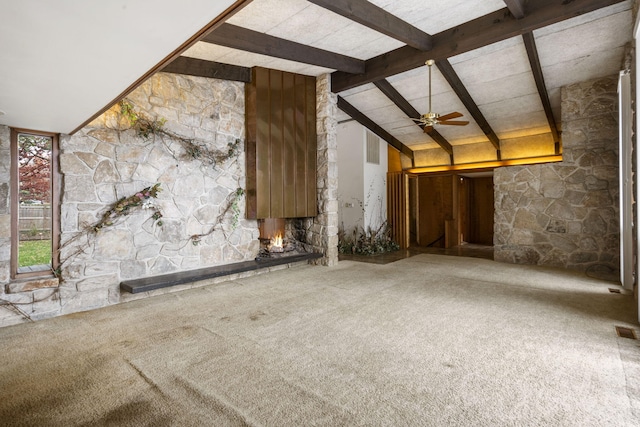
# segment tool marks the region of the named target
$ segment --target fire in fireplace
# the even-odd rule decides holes
[[[283,218],[268,218],[259,220],[258,221],[260,236],[261,247],[259,255],[259,258],[274,257],[299,254],[308,252],[305,245],[295,239],[291,232],[287,232],[287,220]]]

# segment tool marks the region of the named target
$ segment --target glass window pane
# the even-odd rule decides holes
[[[47,270],[51,268],[52,251],[51,238],[51,197],[52,189],[51,170],[52,138],[43,136],[24,134],[18,134],[18,167],[19,181],[18,238],[19,242],[18,251],[18,273],[34,271]]]

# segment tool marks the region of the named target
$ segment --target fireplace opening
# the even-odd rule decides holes
[[[312,252],[311,248],[307,248],[307,245],[299,241],[294,237],[293,226],[290,220],[283,218],[267,218],[258,220],[260,247],[258,258],[268,258],[288,256]]]

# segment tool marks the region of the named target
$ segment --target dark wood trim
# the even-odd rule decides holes
[[[10,278],[15,279],[17,274],[18,264],[18,244],[19,228],[18,223],[19,207],[17,202],[19,193],[18,164],[18,146],[17,139],[19,131],[15,129],[11,128],[10,133],[10,153],[11,157],[10,170],[10,217],[11,223],[10,256]]]
[[[146,73],[136,80],[128,87],[113,99],[109,103],[72,131],[70,132],[71,136],[84,127],[102,114],[139,86],[154,74],[159,71],[167,64],[171,62],[190,47],[200,40],[200,39],[219,25],[224,22],[251,2],[253,0],[238,0],[203,28],[182,44],[171,53],[153,67]]]
[[[308,262],[312,260],[322,258],[322,253],[303,253],[294,255],[270,258],[257,258],[253,260],[245,261],[229,264],[209,267],[193,270],[182,271],[155,276],[127,280],[120,282],[120,290],[134,294],[144,292],[189,283],[251,271],[255,271],[281,265],[290,264],[301,262]]]
[[[201,41],[236,49],[318,66],[343,71],[349,73],[363,73],[365,69],[365,61],[291,41],[230,24],[223,24],[207,35]]]
[[[517,19],[521,19],[525,17],[525,6],[526,0],[503,0],[509,10],[513,16]]]
[[[307,0],[310,2],[372,29],[403,42],[408,45],[423,51],[429,51],[432,47],[432,39],[430,35],[393,15],[381,8],[365,0]]]
[[[28,134],[51,138],[52,145],[51,150],[50,174],[51,188],[51,238],[52,244],[51,249],[52,261],[51,265],[54,270],[60,266],[60,231],[61,185],[59,165],[59,134],[55,133],[16,128],[10,128],[10,151],[11,155],[10,176],[10,215],[11,219],[10,278],[14,279],[53,275],[53,271],[41,272],[17,273],[18,269],[19,221],[19,193],[18,160],[18,134]]]
[[[537,88],[545,113],[554,141],[554,142],[558,148],[559,134],[551,106],[539,58],[535,40],[535,37],[531,31],[522,35]],[[556,147],[556,154],[558,154],[558,150]]]
[[[427,59],[441,60],[538,29],[564,20],[624,1],[625,0],[583,0],[579,1],[537,0],[527,4],[527,15],[521,19],[514,18],[507,7],[500,10],[433,35],[433,48],[427,53],[409,46],[405,46],[370,59],[366,61],[366,72],[362,74],[353,74],[337,71],[332,74],[332,91],[336,93],[423,66]]]
[[[563,161],[562,155],[553,155],[549,156],[544,156],[515,159],[490,161],[467,163],[452,165],[447,165],[413,168],[403,171],[405,172],[414,174],[433,173],[440,173],[452,171],[472,171],[476,172],[484,170],[492,170],[499,167],[525,165],[530,165],[561,162]]]
[[[489,140],[498,151],[500,150],[500,143],[499,139],[491,127],[475,102],[460,79],[448,60],[436,60],[436,64],[438,68],[472,116]]]
[[[413,151],[408,147],[370,119],[340,96],[338,96],[337,105],[340,109],[349,115],[361,124],[380,137],[396,149],[409,157],[413,161],[414,158]]]
[[[251,81],[251,68],[221,63],[183,56],[179,56],[173,61],[165,66],[161,71],[164,72],[225,80],[242,82],[247,83]]]
[[[421,114],[385,79],[374,81],[374,85],[392,101],[410,118],[419,118]],[[453,149],[450,143],[438,132],[434,129],[426,133],[447,152],[451,157],[451,161],[453,164]],[[425,128],[416,123],[415,124],[422,129]]]

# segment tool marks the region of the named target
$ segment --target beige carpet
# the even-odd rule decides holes
[[[488,260],[423,254],[382,266],[345,260],[333,268],[304,266],[122,304],[94,311],[0,329],[0,425],[59,426],[99,425],[130,426],[299,426],[303,425],[354,426],[635,426],[640,425],[640,341],[617,337],[615,325],[637,328],[634,297],[607,291],[616,285],[572,273],[496,263]]]

